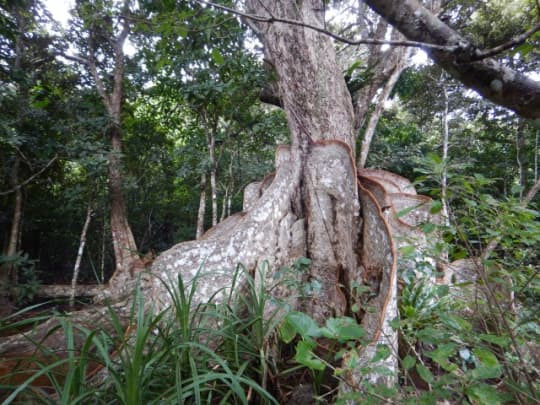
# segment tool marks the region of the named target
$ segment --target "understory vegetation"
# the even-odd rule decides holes
[[[540,403],[540,113],[533,108],[540,100],[540,4],[538,0],[447,0],[425,2],[390,0],[218,0],[215,4],[201,0],[73,0],[65,22],[48,9],[55,1],[0,0],[0,401],[4,404],[450,404],[483,405]],[[412,27],[423,14],[422,43],[394,18],[384,14],[405,5],[425,11],[405,13]],[[502,66],[485,84],[481,69]],[[391,327],[385,343],[379,337],[388,323]],[[212,282],[231,279],[226,287]]]
[[[392,347],[380,344],[369,363],[361,365],[366,379],[346,393],[340,383],[347,385],[347,373],[356,367],[359,350],[369,343],[352,307],[350,316],[329,319],[320,326],[307,314],[292,310],[283,303],[273,300],[265,287],[258,286],[241,265],[235,270],[236,278],[247,278],[242,294],[232,294],[239,286],[234,284],[224,292],[228,297],[223,305],[210,302],[193,309],[190,298],[204,278],[198,278],[187,286],[181,278],[168,284],[173,306],[157,314],[140,292],[135,292],[128,331],[115,321],[114,311],[110,312],[114,333],[97,332],[72,322],[61,313],[57,313],[68,344],[65,353],[59,353],[55,362],[39,362],[48,349],[38,346],[32,356],[19,359],[20,370],[16,367],[2,378],[5,404],[16,400],[40,403],[145,403],[285,403],[310,395],[316,403],[391,403],[430,404],[440,402],[482,404],[529,403],[540,401],[540,372],[538,356],[540,338],[538,256],[540,228],[535,211],[522,207],[517,199],[496,200],[491,194],[476,192],[493,183],[484,177],[451,176],[452,222],[444,226],[425,223],[420,226],[427,235],[442,234],[441,242],[431,251],[418,252],[413,246],[402,246],[402,261],[415,261],[417,268],[404,267],[410,274],[401,273],[399,316],[391,322],[399,332],[400,353],[392,353]],[[474,264],[475,280],[460,281],[454,278],[450,284],[436,284],[431,281],[438,270],[430,258],[440,255],[439,249],[444,249],[455,259],[473,256],[475,245],[485,246],[496,237],[501,245],[490,258]],[[317,284],[293,282],[291,275],[308,271],[310,259],[300,258],[291,268],[280,269],[274,286],[293,283],[301,299],[317,293]],[[2,320],[0,332],[30,327],[43,318],[31,314],[40,308],[37,304]],[[398,384],[392,387],[373,384],[368,378],[370,374],[391,372],[379,363],[390,356],[398,356],[400,364]],[[441,163],[433,157],[420,171],[425,172]],[[437,175],[419,177],[423,184],[435,184]],[[69,346],[76,339],[84,339],[81,351]],[[261,279],[269,268],[264,264],[259,270]],[[432,210],[440,210],[440,200],[434,200]],[[27,369],[30,359],[35,369]],[[10,388],[10,380],[19,382]],[[437,194],[439,189],[425,189]]]

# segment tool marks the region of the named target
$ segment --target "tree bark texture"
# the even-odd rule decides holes
[[[524,117],[534,119],[540,118],[540,82],[531,79],[522,73],[511,69],[494,59],[490,58],[479,59],[480,51],[470,42],[439,19],[416,0],[364,0],[373,10],[384,18],[410,40],[449,47],[448,51],[431,48],[424,49],[432,59],[452,76],[467,86],[475,90],[486,99],[512,110]]]
[[[392,60],[395,66],[385,83],[381,94],[377,101],[377,104],[369,117],[369,120],[366,128],[363,134],[360,154],[358,160],[358,167],[363,168],[366,164],[371,143],[378,123],[381,116],[384,111],[385,105],[401,74],[405,68],[410,54],[409,50],[405,50],[397,53]]]
[[[204,232],[204,223],[206,207],[206,186],[207,182],[206,178],[206,174],[204,171],[201,175],[200,186],[200,193],[198,213],[197,219],[196,232],[196,240],[200,239]]]
[[[116,269],[109,282],[110,286],[114,287],[115,283],[122,285],[124,280],[128,278],[133,278],[135,272],[144,269],[138,253],[137,246],[127,218],[127,210],[124,195],[122,182],[121,163],[122,144],[121,137],[121,129],[116,125],[110,128],[110,136],[112,149],[109,155],[109,187],[111,206],[111,228],[113,245],[116,263]]]
[[[257,274],[259,283],[273,287],[271,293],[279,300],[308,313],[321,324],[330,317],[347,314],[354,299],[351,286],[361,281],[370,285],[378,294],[366,304],[375,308],[373,315],[367,309],[363,322],[376,348],[377,343],[387,343],[395,347],[396,338],[387,321],[396,317],[396,254],[390,230],[378,201],[367,190],[359,200],[354,155],[354,126],[352,102],[336,60],[332,43],[328,38],[312,30],[290,25],[264,23],[257,27],[264,40],[266,57],[276,68],[280,96],[291,131],[291,147],[279,147],[276,156],[276,173],[261,182],[248,186],[244,198],[244,212],[228,218],[206,233],[200,241],[182,243],[165,252],[154,262],[153,271],[154,280],[147,290],[152,302],[167,306],[165,288],[161,280],[173,282],[180,274],[185,283],[198,282],[192,305],[227,296],[232,282],[234,268],[240,262],[252,273],[264,263],[269,263],[267,274]],[[248,1],[248,6],[254,14],[294,19],[317,25],[322,25],[322,3],[314,0],[305,2],[276,1],[264,6],[258,1]],[[275,286],[274,272],[301,256],[311,258],[309,273],[295,275],[297,282],[318,282],[321,290],[308,297],[300,297],[298,292],[285,285]],[[396,371],[397,363],[394,355],[389,362]],[[364,357],[372,352],[359,349]]]

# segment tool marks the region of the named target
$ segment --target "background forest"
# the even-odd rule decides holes
[[[238,17],[200,1],[74,1],[69,22],[64,26],[55,20],[43,2],[36,0],[0,0],[0,267],[2,313],[3,317],[46,299],[64,311],[68,287],[59,292],[53,287],[78,283],[78,305],[89,304],[90,286],[106,283],[118,267],[146,266],[159,254],[179,242],[201,238],[204,232],[242,209],[244,187],[273,171],[276,146],[290,142],[285,114],[267,87],[275,78],[256,37]],[[414,370],[410,391],[398,393],[374,389],[369,403],[449,400],[453,403],[539,402],[540,264],[539,180],[540,125],[486,100],[456,81],[415,47],[335,42],[338,60],[351,94],[365,110],[356,136],[358,167],[382,168],[413,181],[418,191],[433,198],[432,213],[443,213],[443,224],[422,224],[422,232],[441,241],[425,253],[402,248],[402,255],[432,275],[441,270],[427,259],[442,254],[446,263],[487,254],[499,270],[495,283],[511,285],[513,319],[500,313],[481,327],[490,350],[481,345],[474,331],[485,315],[468,313],[464,308],[449,313],[447,290],[434,289],[414,274],[402,274],[401,325],[410,352],[401,353],[403,371]],[[452,0],[430,5],[439,18],[481,48],[491,49],[536,26],[536,32],[496,56],[506,64],[539,80],[540,62],[540,6],[536,0]],[[351,41],[359,35],[384,41],[401,40],[401,36],[361,1],[325,1],[327,29]],[[301,403],[276,370],[269,382],[246,389],[254,396],[219,388],[214,396],[225,403],[258,403],[289,400]],[[338,397],[312,356],[322,356],[312,343],[303,354],[297,346],[295,360],[315,382],[313,395],[321,404]],[[440,325],[452,338],[418,334],[427,326]],[[115,237],[123,238],[132,249],[127,255],[116,250]],[[535,346],[512,352],[518,337]],[[132,401],[128,395],[117,403],[151,403],[142,397]],[[294,321],[287,321],[299,335],[311,342]],[[466,312],[467,325],[449,316]],[[267,334],[251,344],[267,345]],[[468,386],[465,382],[469,371],[477,370]],[[263,375],[261,364],[249,375]],[[235,2],[218,2],[233,8]],[[77,397],[66,395],[65,404]],[[309,260],[295,264],[308,267]],[[448,307],[436,306],[439,299]]]

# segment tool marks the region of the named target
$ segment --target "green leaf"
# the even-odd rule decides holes
[[[426,223],[421,226],[422,230],[425,234],[429,234],[436,230],[436,225],[432,223]]]
[[[473,353],[475,357],[476,368],[471,371],[471,375],[475,378],[480,379],[496,378],[500,376],[502,372],[502,368],[495,355],[490,351],[486,349],[480,348],[474,348]]]
[[[437,165],[440,165],[442,162],[442,157],[434,153],[431,153],[431,152],[427,154],[426,158],[433,163]]]
[[[431,204],[430,211],[431,214],[435,214],[441,212],[443,206],[441,201],[437,200]]]
[[[405,245],[399,248],[400,253],[404,256],[409,256],[413,255],[416,251],[416,247],[412,245]]]
[[[293,340],[296,335],[296,330],[290,322],[286,321],[281,324],[279,331],[282,342],[289,343]]]
[[[507,347],[510,343],[510,338],[507,336],[500,336],[488,334],[480,334],[479,337],[483,340],[490,343],[494,344],[503,348]]]
[[[433,375],[429,369],[427,367],[420,363],[416,364],[416,369],[420,377],[426,382],[430,384],[434,381],[434,379]]]
[[[502,399],[496,389],[490,385],[486,384],[480,384],[476,385],[470,386],[465,389],[465,393],[474,404],[484,405],[497,405],[502,403]]]
[[[319,337],[321,334],[321,330],[312,318],[305,314],[301,312],[292,312],[287,315],[285,322],[290,324],[290,327],[303,337]]]
[[[314,356],[312,351],[315,345],[314,341],[306,341],[304,340],[297,343],[296,349],[295,360],[299,363],[307,367],[312,370],[316,370],[320,371],[324,370],[325,366],[323,362]]]
[[[365,330],[353,319],[349,317],[341,317],[339,318],[331,318],[326,321],[326,326],[320,330],[321,334],[326,338],[338,340],[340,342],[344,342],[350,340],[354,340],[359,339],[365,335]]]
[[[372,363],[375,363],[379,361],[387,359],[391,354],[391,348],[387,345],[382,344],[378,344],[376,350],[374,357],[371,360]]]
[[[301,256],[303,257],[299,257],[295,262],[295,266],[302,267],[307,267],[311,264],[311,260],[308,258]]]
[[[440,345],[433,351],[428,354],[433,360],[447,371],[451,371],[456,370],[457,366],[449,361],[449,357],[453,356],[456,351],[456,345],[452,343],[449,343]]]
[[[402,367],[406,370],[408,370],[412,368],[416,363],[416,359],[413,357],[409,355],[407,355],[403,358],[402,363]]]
[[[214,48],[211,53],[211,56],[213,60],[217,65],[221,65],[224,63],[224,59],[221,53],[215,48]]]
[[[448,295],[450,290],[449,286],[444,284],[442,285],[438,285],[437,288],[437,296],[440,298],[442,298]]]
[[[441,314],[440,317],[441,321],[447,326],[453,329],[460,331],[468,331],[472,330],[472,325],[468,321],[463,318],[456,315],[451,315]]]

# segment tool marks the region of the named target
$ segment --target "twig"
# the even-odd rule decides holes
[[[0,195],[6,195],[15,192],[23,187],[32,181],[41,174],[49,167],[51,166],[54,161],[58,158],[58,155],[55,155],[44,167],[34,174],[32,175],[26,180],[10,189],[10,190],[0,192]]]
[[[457,50],[458,46],[449,46],[425,43],[421,42],[402,40],[398,41],[394,40],[364,39],[356,40],[352,40],[336,34],[324,28],[319,27],[299,21],[276,17],[272,15],[268,17],[246,13],[241,11],[208,1],[204,0],[193,0],[195,2],[228,12],[253,21],[265,23],[281,23],[308,28],[326,35],[340,42],[350,45],[360,45],[364,44],[371,45],[382,45],[403,46],[421,48],[427,48],[445,51],[449,52],[453,52]]]
[[[527,31],[519,35],[504,43],[492,48],[483,51],[477,50],[475,54],[472,59],[474,61],[494,56],[494,55],[498,54],[524,42],[531,36],[540,30],[540,20],[537,24]]]

